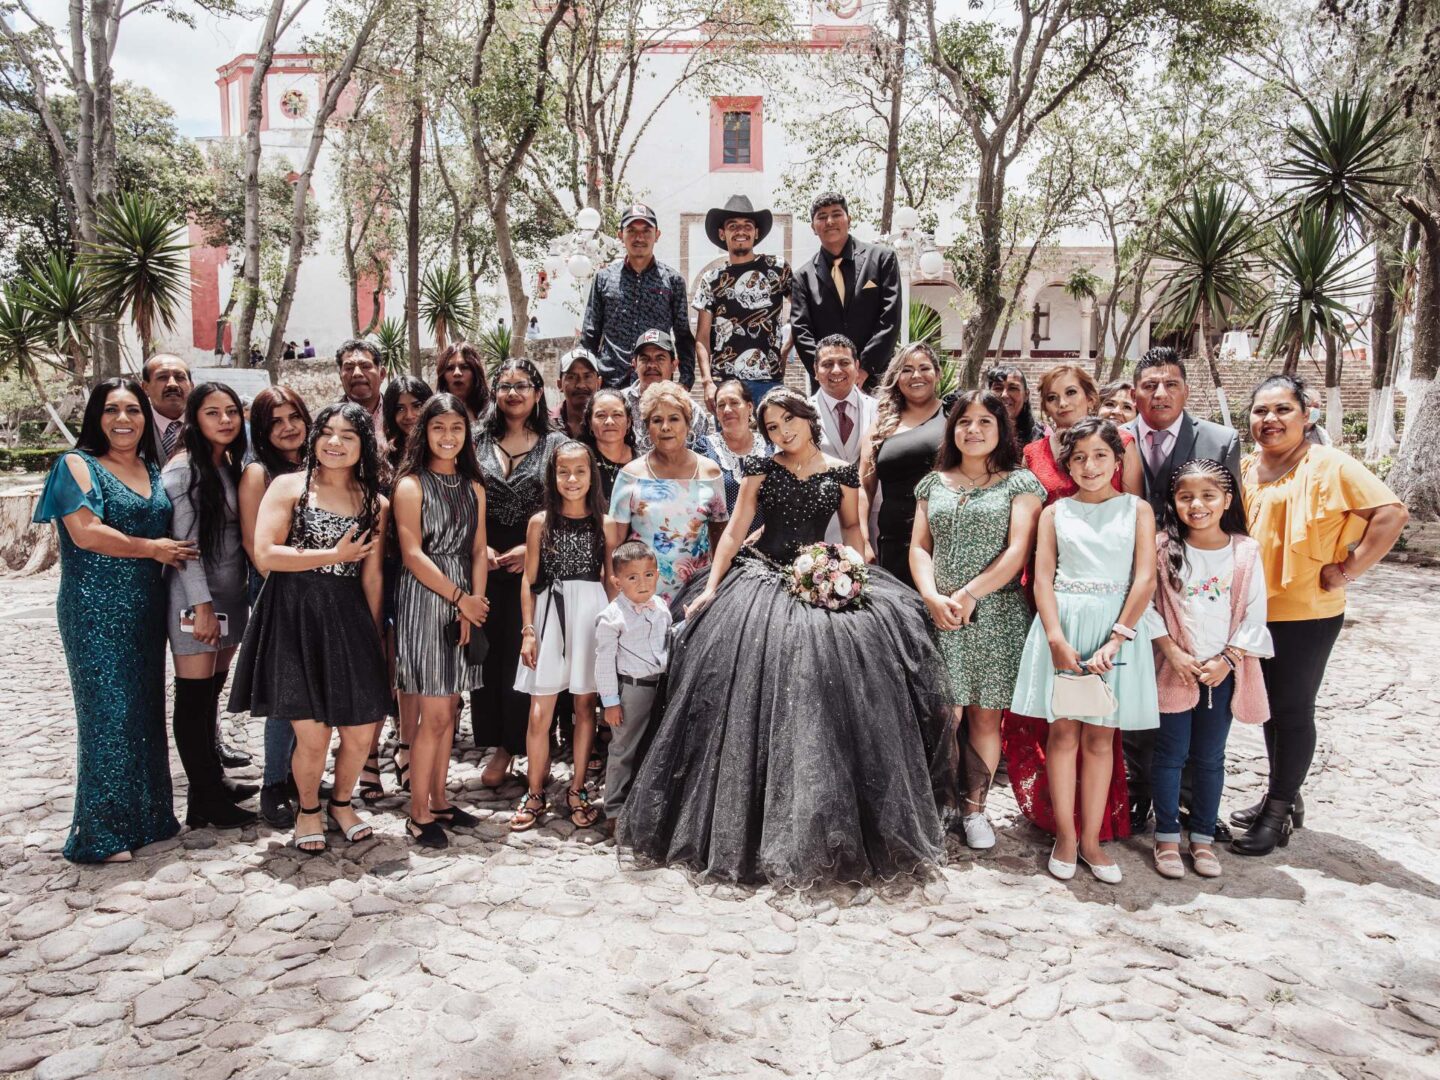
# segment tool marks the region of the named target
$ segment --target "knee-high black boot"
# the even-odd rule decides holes
[[[1276,846],[1287,847],[1292,831],[1291,815],[1292,803],[1267,797],[1259,816],[1247,832],[1232,843],[1231,850],[1239,854],[1259,856],[1268,855]]]
[[[232,802],[239,802],[251,798],[259,792],[258,785],[236,781],[229,778],[225,772],[226,758],[219,730],[219,703],[228,674],[222,671],[215,674],[212,678],[210,713],[214,735],[213,743],[221,785]],[[245,765],[251,760],[246,754]]]
[[[225,742],[217,721],[215,745],[217,754],[221,762],[222,768],[242,768],[252,764],[252,758],[250,754]],[[215,689],[217,700],[223,691],[228,672],[217,672],[213,677],[216,684]]]
[[[186,824],[191,827],[237,828],[254,822],[255,814],[236,808],[222,786],[223,773],[214,747],[215,695],[213,678],[185,679],[177,677],[175,681],[175,701],[173,723],[175,744],[188,780]]]

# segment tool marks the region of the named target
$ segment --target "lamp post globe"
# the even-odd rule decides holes
[[[599,211],[592,207],[587,206],[579,211],[576,217],[576,226],[583,231],[592,231],[598,228],[601,222],[601,216]]]

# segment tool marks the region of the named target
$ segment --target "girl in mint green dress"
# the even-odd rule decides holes
[[[1011,711],[1049,721],[1045,761],[1058,833],[1049,869],[1064,880],[1075,873],[1076,850],[1099,880],[1118,884],[1121,870],[1100,849],[1099,834],[1111,779],[1114,731],[1159,728],[1159,716],[1151,638],[1154,628],[1145,616],[1155,585],[1154,514],[1143,498],[1115,491],[1110,480],[1124,459],[1124,446],[1114,423],[1091,417],[1064,432],[1059,463],[1079,485],[1077,493],[1046,508],[1041,514],[1035,570],[1035,600],[1039,617],[1031,625],[1021,659]],[[1108,716],[1056,717],[1051,702],[1057,671],[1102,674],[1118,704]],[[1079,838],[1075,834],[1076,746],[1083,775]]]

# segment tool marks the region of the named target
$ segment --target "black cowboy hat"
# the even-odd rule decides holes
[[[721,229],[725,222],[733,218],[748,218],[755,224],[757,233],[756,244],[760,243],[767,236],[773,225],[773,216],[770,210],[755,211],[748,197],[736,195],[729,198],[724,207],[711,209],[707,213],[705,221],[705,230],[707,235],[715,245],[725,250],[726,246],[720,234]]]

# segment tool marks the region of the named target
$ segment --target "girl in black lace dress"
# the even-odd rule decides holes
[[[351,843],[368,838],[371,830],[350,807],[350,798],[369,749],[375,725],[383,719],[391,698],[381,640],[383,536],[388,515],[388,501],[379,493],[379,459],[370,414],[352,402],[327,406],[316,418],[311,432],[305,470],[274,478],[261,501],[255,532],[255,561],[267,580],[251,617],[237,662],[229,710],[290,721],[297,741],[291,765],[300,805],[295,824],[295,846],[311,854],[325,850],[326,842],[318,791],[334,728],[341,734],[328,813]]]
[[[678,864],[714,879],[805,887],[821,881],[856,881],[916,871],[943,858],[943,803],[952,808],[954,739],[945,700],[943,670],[917,597],[883,569],[872,566],[865,605],[841,611],[825,610],[795,598],[788,590],[789,565],[801,546],[822,541],[829,520],[838,511],[846,544],[859,548],[857,469],[820,453],[817,413],[801,396],[782,388],[767,393],[759,411],[761,429],[777,452],[773,458],[746,458],[737,504],[707,580],[693,579],[674,604],[686,614],[671,656],[669,703],[627,800],[618,831],[620,847],[643,865]],[[741,550],[744,530],[759,507],[767,522],[757,548]]]

